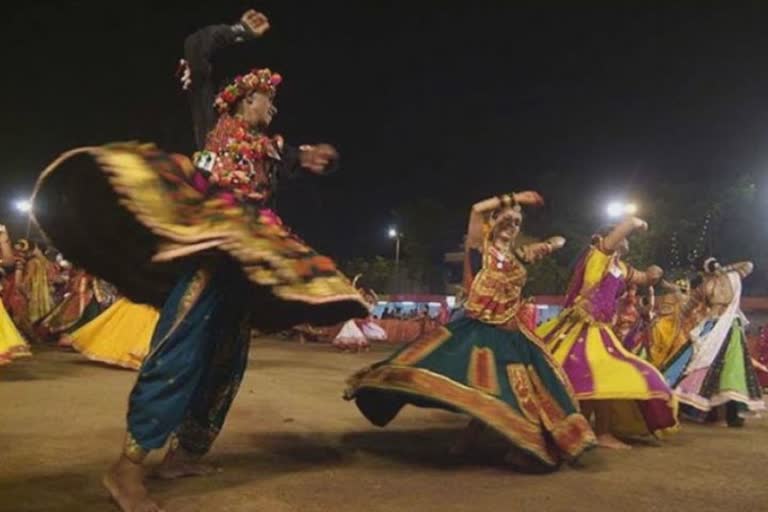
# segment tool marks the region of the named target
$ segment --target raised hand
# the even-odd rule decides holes
[[[243,26],[244,26],[256,37],[261,37],[270,27],[268,19],[265,14],[252,9],[244,13],[240,20]]]

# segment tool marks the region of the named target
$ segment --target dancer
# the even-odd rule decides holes
[[[660,297],[657,316],[649,327],[649,351],[650,361],[664,374],[665,378],[670,385],[677,383],[692,354],[692,347],[690,343],[690,331],[705,318],[706,310],[700,302],[691,300],[691,282],[686,278],[681,278],[672,283],[662,280],[661,285],[668,293]]]
[[[655,314],[655,294],[653,286],[648,288],[647,297],[637,297],[637,286],[631,285],[620,300],[614,325],[615,332],[625,348],[632,353],[645,360],[649,360],[648,347],[648,333]]]
[[[53,308],[53,288],[52,284],[55,279],[55,265],[47,259],[36,243],[23,239],[17,244],[19,252],[25,261],[23,271],[22,290],[27,300],[27,314],[28,320],[33,326],[45,317]]]
[[[54,277],[53,266],[46,258],[34,242],[21,238],[14,243],[12,251],[13,257],[3,257],[3,266],[12,270],[6,281],[6,285],[3,291],[3,301],[7,307],[13,321],[23,334],[25,338],[33,342],[40,341],[35,324],[53,308],[53,297],[50,277]]]
[[[72,271],[66,286],[66,290],[62,299],[41,321],[38,327],[38,331],[43,339],[54,339],[61,346],[71,346],[70,334],[95,318],[114,302],[114,298],[101,283],[101,280],[95,278],[86,273],[84,269],[77,269]]]
[[[370,343],[368,339],[354,320],[350,320],[345,322],[341,329],[334,339],[332,343],[335,348],[347,352],[355,352],[366,351],[370,349]]]
[[[706,309],[705,320],[692,331],[693,355],[686,367],[682,378],[675,387],[675,392],[684,406],[685,414],[700,420],[717,407],[724,406],[727,424],[731,427],[743,427],[745,418],[765,410],[761,387],[748,350],[744,329],[748,321],[740,309],[742,280],[752,272],[754,266],[750,261],[721,266],[715,258],[709,257],[702,264],[703,280],[694,293],[694,300],[704,305]]]
[[[538,205],[543,202],[536,192],[523,192],[486,200],[474,205],[470,217],[467,242],[470,249],[480,255],[481,267],[472,284],[465,307],[465,316],[446,325],[406,346],[387,359],[361,371],[350,378],[346,398],[355,400],[359,409],[374,425],[383,426],[389,423],[406,403],[422,407],[434,407],[469,414],[473,419],[456,451],[463,452],[486,424],[505,436],[511,446],[506,460],[519,468],[556,468],[562,460],[575,459],[596,440],[586,419],[580,414],[566,377],[536,336],[517,318],[525,302],[521,295],[527,274],[524,264],[535,261],[562,247],[566,240],[555,236],[545,242],[513,248],[523,220],[520,205]]]
[[[600,446],[617,449],[630,448],[616,437],[653,434],[677,426],[677,405],[672,392],[660,373],[652,366],[624,348],[611,327],[617,309],[617,299],[628,284],[650,286],[661,278],[662,270],[654,265],[643,272],[633,269],[620,259],[629,251],[627,238],[634,230],[647,230],[647,224],[638,218],[628,218],[617,226],[593,238],[593,242],[577,265],[566,298],[565,308],[558,316],[543,324],[537,330],[537,334],[546,341],[558,363],[562,364],[573,385],[585,415],[595,414],[595,428]]]
[[[7,311],[2,301],[0,301],[0,366],[9,363],[15,359],[25,357],[29,357],[31,353],[28,345],[20,333]],[[11,263],[14,261],[14,257],[6,227],[0,224],[0,266],[5,266],[6,262]]]
[[[160,315],[150,348],[130,397],[126,440],[120,457],[104,477],[104,484],[120,507],[127,512],[160,510],[146,490],[142,463],[149,451],[161,448],[173,434],[172,446],[157,474],[169,478],[212,471],[199,462],[219,434],[247,364],[250,326],[263,330],[280,330],[302,323],[326,325],[368,315],[368,306],[331,260],[316,253],[288,230],[269,206],[274,194],[274,176],[303,168],[320,175],[335,157],[335,150],[325,144],[292,150],[264,132],[275,112],[273,102],[281,77],[267,69],[255,69],[233,80],[215,99],[204,95],[211,90],[211,53],[221,41],[257,37],[269,27],[266,17],[250,10],[237,25],[209,27],[189,37],[185,46],[191,72],[193,105],[208,111],[215,105],[218,116],[194,167],[183,156],[167,154],[150,145],[124,144],[76,149],[57,159],[39,178],[34,197],[41,205],[34,210],[37,223],[71,261],[112,283],[131,301],[159,306]]]
[[[387,333],[380,325],[376,324],[371,313],[365,320],[350,320],[345,323],[333,340],[333,345],[340,350],[352,352],[368,351],[372,341],[386,341],[388,337]],[[352,283],[364,298],[372,310],[376,305],[378,301],[378,295],[371,289],[366,289],[357,283],[363,274],[359,274],[354,277]]]

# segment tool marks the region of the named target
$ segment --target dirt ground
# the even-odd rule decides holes
[[[341,354],[326,346],[255,340],[249,370],[225,428],[209,458],[225,470],[212,477],[149,484],[168,511],[273,512],[483,511],[490,510],[571,512],[586,511],[768,511],[768,421],[754,419],[743,430],[685,425],[682,432],[656,446],[645,444],[625,453],[595,451],[586,469],[565,468],[555,474],[539,476],[517,474],[486,460],[489,451],[466,460],[455,460],[446,452],[464,419],[448,413],[408,408],[386,429],[373,428],[341,395],[347,374],[382,357],[384,348],[365,354]],[[85,362],[79,355],[48,351],[0,369],[0,512],[54,511],[89,512],[116,510],[99,484],[100,474],[120,451],[127,395],[136,373]]]

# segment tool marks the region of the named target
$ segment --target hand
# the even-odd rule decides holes
[[[634,228],[638,230],[645,231],[649,230],[648,229],[648,223],[645,221],[641,219],[636,217],[632,217],[631,220]]]
[[[650,281],[650,285],[657,283],[662,278],[664,273],[662,269],[659,266],[653,265],[646,269],[646,274]]]
[[[526,191],[522,192],[518,192],[514,194],[515,201],[521,205],[536,206],[541,206],[544,204],[544,200],[542,196],[537,192],[533,191]]]
[[[560,236],[553,236],[548,239],[547,242],[552,248],[554,250],[558,250],[562,248],[566,244],[566,240],[564,237]]]
[[[327,144],[320,144],[312,146],[301,146],[299,158],[301,165],[312,172],[317,173],[324,171],[330,162],[338,157],[337,151],[331,146]]]
[[[264,14],[252,9],[246,12],[241,18],[241,23],[256,37],[261,37],[270,27],[268,19]]]

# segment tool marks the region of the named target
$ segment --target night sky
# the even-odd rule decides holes
[[[163,2],[21,2],[6,7],[1,22],[3,75],[0,110],[3,119],[0,199],[6,211],[13,198],[28,194],[37,173],[60,152],[75,146],[136,139],[155,142],[168,150],[189,153],[193,148],[191,121],[186,101],[174,75],[185,35],[207,24],[236,21],[247,7],[267,12],[273,26],[267,36],[247,48],[253,66],[268,66],[284,74],[274,129],[295,144],[327,141],[341,150],[343,167],[338,175],[324,179],[310,178],[285,190],[279,201],[286,220],[319,249],[341,257],[387,251],[386,229],[396,208],[424,195],[465,210],[476,200],[510,190],[542,186],[541,175],[579,176],[572,196],[586,208],[598,208],[609,195],[651,189],[656,179],[697,182],[735,171],[759,172],[768,166],[768,30],[768,6],[706,7],[704,2],[668,6],[642,1],[642,7],[565,7],[474,1],[447,8],[448,2],[303,2],[282,0],[271,2],[189,2],[173,7]]]

